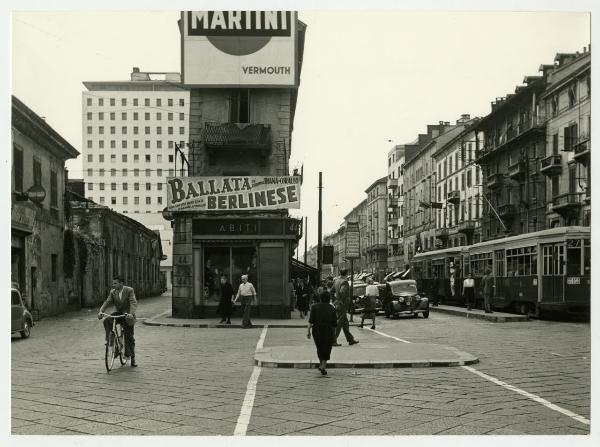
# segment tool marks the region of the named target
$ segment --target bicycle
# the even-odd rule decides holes
[[[112,329],[107,342],[105,353],[105,365],[108,373],[112,370],[114,364],[114,360],[118,355],[121,365],[125,365],[127,361],[125,354],[125,350],[124,333],[121,324],[117,324],[117,319],[120,318],[125,317],[129,314],[113,315],[102,313],[106,318],[111,318],[113,321]]]

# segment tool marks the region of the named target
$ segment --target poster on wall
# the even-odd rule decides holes
[[[288,209],[300,207],[300,194],[301,178],[296,176],[200,176],[198,177],[185,177],[167,178],[167,205],[168,211],[228,211]]]
[[[296,87],[296,12],[290,11],[184,11],[181,16],[182,56],[182,71],[183,83],[190,86],[219,87],[227,86],[234,87],[244,86],[279,87]]]

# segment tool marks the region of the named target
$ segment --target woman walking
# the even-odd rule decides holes
[[[307,338],[311,338],[311,329],[318,356],[320,363],[319,370],[322,375],[327,375],[326,366],[330,356],[335,337],[335,330],[337,323],[336,311],[330,304],[330,295],[328,291],[324,291],[319,294],[319,303],[314,304],[311,309],[309,320]]]
[[[366,300],[365,305],[361,319],[360,328],[363,328],[365,318],[366,319],[372,319],[372,324],[371,329],[375,329],[376,309],[376,302],[379,295],[379,289],[374,283],[373,279],[369,278],[367,281],[367,285],[365,295]]]
[[[472,273],[468,273],[466,278],[463,283],[463,295],[468,311],[472,310],[472,305],[474,304],[475,296],[475,282]]]

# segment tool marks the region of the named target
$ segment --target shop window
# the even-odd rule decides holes
[[[218,303],[220,299],[220,277],[225,274],[233,288],[235,294],[241,282],[241,274],[248,274],[249,280],[258,291],[257,265],[256,250],[255,246],[247,247],[209,247],[204,248],[204,258],[203,262],[204,266],[203,291],[208,303]]]

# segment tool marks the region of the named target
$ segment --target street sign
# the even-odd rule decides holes
[[[26,193],[27,198],[33,202],[38,204],[43,202],[44,201],[46,196],[46,192],[44,188],[40,185],[32,185]]]
[[[347,259],[360,258],[360,232],[358,222],[347,222],[345,230],[346,245],[346,249],[345,258]]]

